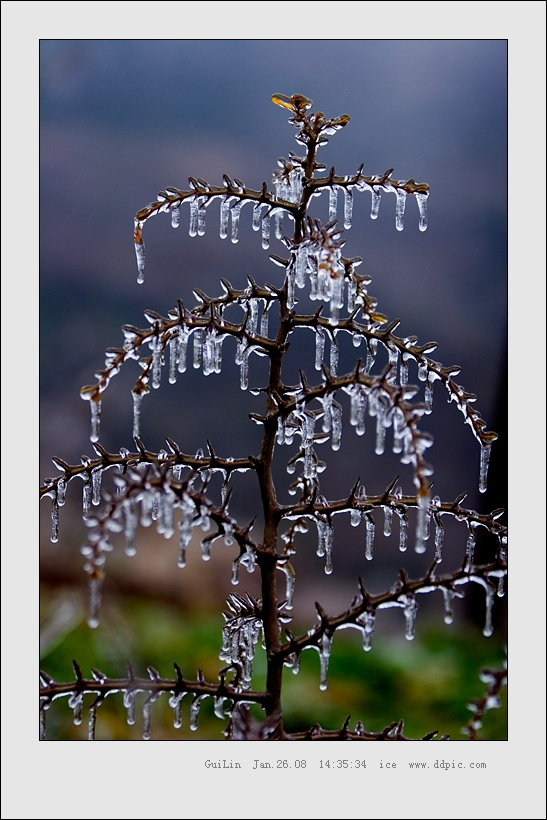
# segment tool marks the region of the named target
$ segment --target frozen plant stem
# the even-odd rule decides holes
[[[83,514],[89,533],[82,551],[89,580],[89,627],[98,628],[108,553],[116,547],[111,533],[123,534],[126,554],[136,561],[140,527],[152,527],[167,540],[177,533],[174,561],[183,573],[195,538],[204,563],[221,546],[233,551],[231,583],[240,585],[242,568],[260,574],[260,597],[232,593],[228,599],[219,658],[227,663],[212,684],[201,673],[188,680],[175,662],[176,677],[166,679],[150,666],[147,677],[138,677],[129,665],[127,677],[111,679],[95,668],[87,680],[75,661],[76,682],[58,683],[41,673],[41,739],[47,738],[46,713],[55,699],[67,696],[78,726],[86,709],[90,740],[100,733],[100,704],[107,695],[122,692],[127,724],[134,726],[141,714],[143,739],[154,738],[154,702],[166,693],[173,715],[173,728],[199,732],[201,703],[213,697],[215,718],[228,722],[223,731],[229,739],[292,740],[406,740],[400,718],[381,732],[366,732],[360,722],[351,728],[288,730],[283,698],[284,666],[298,674],[302,652],[310,648],[319,652],[319,690],[327,691],[327,668],[337,629],[359,631],[363,650],[370,653],[379,610],[403,607],[405,637],[412,641],[420,632],[417,595],[437,591],[443,595],[445,625],[455,621],[453,601],[472,583],[486,589],[484,637],[492,635],[495,590],[504,590],[507,559],[507,530],[498,520],[504,511],[480,512],[461,506],[466,493],[449,502],[430,495],[433,469],[424,456],[433,439],[421,426],[433,409],[433,386],[438,380],[463,416],[481,447],[479,490],[485,493],[491,446],[497,435],[487,430],[471,396],[452,379],[459,367],[446,367],[428,357],[438,344],[418,345],[416,337],[401,338],[394,333],[400,320],[389,322],[368,292],[370,277],[357,273],[361,258],[347,259],[336,210],[342,202],[344,228],[351,228],[355,195],[369,195],[373,220],[390,192],[395,194],[395,229],[403,230],[412,198],[417,202],[418,229],[426,230],[428,185],[392,178],[392,169],[378,175],[326,173],[317,150],[350,121],[346,114],[328,120],[305,96],[276,94],[272,101],[288,111],[305,156],[279,160],[272,190],[247,188],[242,181],[225,176],[220,187],[189,177],[189,190],[168,188],[135,216],[134,237],[139,283],[144,283],[145,257],[143,226],[153,215],[168,213],[175,229],[186,210],[191,238],[206,233],[205,210],[215,201],[220,209],[220,238],[238,242],[240,221],[247,213],[265,248],[280,242],[286,253],[269,257],[283,272],[282,285],[259,284],[250,276],[243,290],[222,279],[223,293],[214,299],[195,288],[196,305],[189,310],[180,299],[166,317],[146,310],[147,328],[124,327],[124,347],[109,349],[97,384],[82,387],[81,396],[91,404],[91,441],[96,458],[83,457],[77,466],[53,458],[60,475],[43,482],[40,495],[50,500],[51,542],[60,538],[59,509],[65,505],[67,486],[75,477],[83,480]],[[140,439],[150,390],[175,384],[188,368],[210,375],[220,372],[226,361],[224,340],[234,347],[240,388],[260,398],[262,412],[249,415],[262,429],[260,453],[239,458],[217,454],[210,441],[193,453],[184,452],[172,438],[165,438],[169,449],[154,453]],[[336,516],[346,516],[355,530],[355,544],[349,543],[364,574],[382,551],[381,534],[399,545],[398,556],[405,552],[414,526],[416,555],[424,555],[424,570],[412,580],[403,567],[391,588],[372,596],[360,575],[346,609],[330,615],[316,602],[317,620],[299,636],[289,631],[296,573],[293,555],[308,548],[300,534],[317,532],[316,551],[328,576],[335,571],[339,547],[334,548]],[[356,481],[348,487],[342,474],[337,499],[321,495],[320,475],[329,465],[319,456],[359,444],[366,432],[375,437],[376,458],[394,453],[415,493],[404,492],[397,478],[385,489]],[[132,391],[134,452],[108,453],[99,441],[99,418],[108,419],[101,396],[122,366],[135,359],[141,368]],[[262,531],[241,523],[231,511],[239,471],[255,476],[261,498]],[[315,335],[312,385],[302,362],[298,384],[285,384],[286,355],[293,338],[304,330]],[[461,522],[462,562],[441,576],[437,570],[446,557],[443,516]],[[260,636],[267,657],[265,690],[253,689],[253,659]],[[257,389],[252,382],[252,363],[258,355],[268,359],[268,385]],[[273,464],[289,449],[285,464],[294,481],[288,488]],[[327,224],[309,214],[316,197],[327,201]],[[362,356],[343,374],[345,342]],[[250,718],[249,703],[263,708],[263,722]],[[221,474],[221,490],[216,497],[214,474]],[[478,535],[491,539],[486,551]],[[477,564],[479,549],[488,557]],[[422,739],[430,740],[438,733],[429,731]],[[166,365],[169,379],[160,379]],[[306,311],[306,296],[314,306]],[[408,382],[414,372],[418,385]]]

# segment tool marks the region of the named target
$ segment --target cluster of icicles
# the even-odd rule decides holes
[[[212,697],[214,704],[214,716],[226,721],[235,705],[229,695],[223,694],[195,693],[183,691],[174,683],[172,691],[165,689],[151,692],[146,683],[162,682],[157,670],[149,666],[147,670],[149,675],[149,682],[132,677],[127,686],[113,684],[104,695],[97,697],[96,691],[90,688],[86,692],[85,682],[77,687],[68,696],[68,706],[73,712],[73,725],[80,726],[83,721],[84,696],[94,694],[95,698],[88,707],[87,736],[88,740],[95,740],[98,709],[108,695],[122,693],[123,704],[127,714],[127,725],[134,726],[137,720],[137,697],[142,694],[146,695],[142,705],[142,740],[151,740],[151,714],[153,704],[164,694],[169,694],[169,705],[173,712],[173,727],[180,730],[183,726],[182,706],[184,698],[191,693],[188,720],[188,728],[193,732],[197,731],[201,705],[208,698]],[[47,713],[53,701],[68,694],[63,693],[43,698],[40,707],[40,740],[46,740],[47,722]],[[93,680],[101,684],[110,684],[109,678],[98,670],[92,669]],[[50,677],[41,672],[42,685],[47,686],[55,683]],[[198,684],[205,684],[201,671],[198,678]],[[248,703],[243,699],[238,699],[238,705]],[[227,702],[229,706],[225,712]]]
[[[171,227],[178,228],[180,224],[180,209],[183,204],[188,204],[190,209],[189,236],[204,236],[206,227],[206,210],[215,199],[220,199],[219,235],[222,240],[230,236],[232,243],[239,242],[239,226],[241,209],[247,204],[253,204],[252,229],[261,232],[263,250],[270,247],[272,218],[274,237],[281,241],[284,237],[283,220],[285,216],[294,221],[292,213],[282,202],[299,203],[302,190],[302,169],[297,166],[286,176],[273,177],[277,196],[266,201],[257,201],[255,197],[246,197],[243,183],[225,178],[226,190],[212,191],[211,186],[202,180],[196,181],[190,178],[190,183],[195,192],[189,196],[175,188],[168,188],[159,194],[154,208],[141,219],[136,218],[135,223],[140,238],[135,243],[139,283],[144,283],[145,250],[140,232],[144,223],[149,217],[163,212],[171,214]],[[394,186],[387,175],[377,175],[368,182],[360,177],[351,185],[352,176],[345,176],[343,185],[333,183],[320,188],[313,194],[316,198],[327,190],[329,199],[329,221],[337,219],[339,190],[344,193],[343,224],[345,229],[351,229],[354,191],[369,191],[372,197],[370,215],[373,220],[378,217],[382,192],[393,192],[396,197],[396,227],[400,232],[404,227],[404,217],[407,195],[413,195],[417,201],[419,212],[419,229],[424,232],[427,228],[427,203],[428,193],[416,191],[408,192],[403,186],[408,183],[400,181]]]

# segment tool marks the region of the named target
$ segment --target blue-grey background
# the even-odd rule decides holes
[[[354,173],[362,162],[368,175],[394,167],[394,178],[429,183],[429,230],[419,232],[416,203],[408,201],[404,232],[395,231],[395,197],[384,196],[377,221],[369,220],[370,195],[356,195],[352,230],[348,231],[345,255],[364,257],[360,271],[373,277],[369,292],[378,298],[379,311],[403,321],[397,333],[440,343],[432,358],[463,367],[457,380],[478,397],[477,405],[488,424],[505,438],[507,319],[507,41],[495,40],[46,40],[40,43],[40,386],[41,477],[56,473],[49,460],[53,454],[71,463],[92,452],[89,440],[89,406],[79,398],[80,386],[94,382],[94,372],[103,367],[105,348],[122,346],[121,324],[147,325],[142,312],[148,307],[164,314],[181,298],[191,307],[193,286],[217,296],[221,276],[244,288],[247,276],[279,284],[280,267],[273,266],[250,227],[250,211],[242,211],[240,244],[218,238],[218,205],[210,207],[206,236],[189,238],[187,212],[182,209],[180,229],[173,231],[165,214],[153,219],[144,228],[147,256],[145,285],[137,285],[132,235],[134,214],[166,186],[186,187],[189,175],[220,185],[224,172],[255,188],[270,180],[279,158],[300,150],[286,111],[271,104],[272,93],[305,93],[328,117],[348,113],[352,120],[321,149],[319,159],[339,174]],[[192,371],[143,402],[143,439],[150,449],[161,448],[166,434],[190,451],[212,440],[219,454],[238,456],[257,451],[259,428],[248,421],[246,413],[261,410],[260,400],[239,391],[237,370],[226,346],[223,375],[206,377]],[[484,497],[477,494],[479,447],[459,412],[437,388],[433,413],[425,425],[436,435],[430,458],[435,468],[435,491],[446,500],[468,491],[467,504],[482,511],[506,505],[505,439],[495,447],[491,465],[494,489]],[[130,362],[104,395],[101,443],[110,450],[132,446],[130,390],[138,371]],[[339,464],[330,478],[336,498],[349,491],[357,475],[353,431],[346,432]],[[400,467],[369,455],[360,475],[370,493],[380,492]],[[251,385],[263,384],[263,362],[251,357]],[[233,509],[249,521],[255,511],[246,509],[244,497],[234,495]],[[326,199],[319,199],[315,215],[327,221]],[[273,240],[269,252],[283,255],[284,247]],[[44,562],[50,554],[45,520]],[[81,563],[74,534],[76,566]],[[304,367],[313,377],[313,361]]]

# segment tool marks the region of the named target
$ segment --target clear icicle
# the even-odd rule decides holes
[[[57,543],[59,539],[59,508],[57,500],[53,498],[51,506],[51,532],[50,539],[52,543]]]
[[[468,529],[468,536],[466,550],[467,559],[470,564],[472,564],[474,560],[474,556],[476,545],[476,540],[475,525],[471,522],[469,522]]]
[[[338,190],[338,186],[332,185],[329,189],[329,213],[328,220],[329,222],[337,218],[337,208]]]
[[[92,504],[97,507],[101,501],[102,467],[98,467],[91,471],[92,500]]]
[[[353,191],[349,188],[344,188],[344,229],[350,229],[352,221],[353,199]]]
[[[228,232],[228,226],[230,207],[231,198],[226,196],[222,200],[220,208],[220,238],[223,239],[227,238]]]
[[[377,405],[376,432],[376,436],[375,451],[377,455],[382,455],[385,450],[385,442],[386,428],[385,424],[386,418],[386,409],[382,402],[378,401]]]
[[[263,207],[263,203],[256,203],[253,208],[252,225],[252,230],[256,231],[260,230],[261,224],[261,208]]]
[[[133,437],[140,438],[141,407],[142,403],[142,394],[133,391]]]
[[[341,445],[342,425],[342,406],[337,402],[333,400],[331,411],[331,424],[332,428],[331,439],[331,446],[333,451],[338,451]]]
[[[136,718],[136,692],[131,690],[126,690],[123,695],[123,704],[127,711],[127,721],[128,725],[134,725]]]
[[[169,698],[169,706],[173,709],[174,713],[173,718],[173,725],[175,729],[180,729],[182,726],[182,701],[184,697],[187,693],[183,691],[182,693],[174,694]]]
[[[408,517],[406,512],[403,508],[399,508],[396,510],[399,517],[399,524],[400,528],[399,539],[399,549],[402,553],[407,550],[408,542],[408,524],[409,526]]]
[[[405,638],[410,641],[414,639],[415,635],[415,624],[417,612],[417,603],[413,594],[406,594],[404,597],[405,632]]]
[[[155,389],[159,389],[161,382],[162,351],[161,337],[158,334],[153,337],[152,348],[153,357],[152,362],[152,387]]]
[[[441,519],[440,515],[435,515],[435,559],[438,563],[442,563],[442,554],[444,543],[444,525]]]
[[[320,659],[320,680],[319,687],[321,691],[325,691],[328,687],[328,669],[332,646],[332,636],[326,632],[321,636],[319,653]]]
[[[444,603],[444,623],[448,625],[453,623],[454,616],[453,607],[453,601],[456,594],[454,590],[445,587],[441,587],[443,595]]]
[[[316,347],[315,348],[315,369],[321,372],[324,358],[325,338],[325,332],[319,325],[316,329],[315,334]]]
[[[372,196],[370,218],[375,220],[378,216],[381,199],[381,193],[379,189],[375,188],[371,188]]]
[[[366,536],[365,557],[368,561],[373,559],[373,553],[375,530],[375,524],[374,520],[370,514],[366,513],[364,517],[365,517],[366,530]]]
[[[482,493],[486,492],[487,488],[487,477],[490,457],[491,449],[491,444],[486,445],[481,445],[480,464],[479,491]]]
[[[370,609],[361,614],[355,621],[362,627],[363,643],[363,647],[364,651],[370,651],[372,647],[372,641],[375,625],[375,609]]]
[[[231,209],[231,242],[235,244],[239,241],[239,221],[242,202],[240,201],[235,204]]]
[[[429,497],[419,495],[418,498],[416,533],[415,552],[419,554],[424,553],[426,549],[426,541],[429,536],[429,519],[430,515],[429,510]]]
[[[392,531],[392,522],[393,510],[389,505],[385,505],[384,508],[384,531],[383,529],[384,536],[389,537]]]
[[[91,432],[90,439],[93,443],[99,440],[101,405],[101,399],[96,400],[92,399],[90,400],[91,420]]]
[[[196,328],[193,335],[194,339],[193,348],[193,367],[198,370],[201,366],[203,346],[203,328]]]
[[[198,209],[198,198],[193,198],[190,203],[190,211],[189,234],[192,238],[197,235]]]
[[[339,350],[338,345],[335,339],[333,338],[330,345],[330,369],[333,376],[337,375],[338,366],[339,358]]]
[[[414,193],[418,205],[419,211],[419,230],[424,232],[427,228],[427,201],[428,195],[423,193]]]
[[[77,692],[72,695],[69,699],[68,704],[69,708],[73,709],[73,719],[74,725],[78,726],[81,725],[82,721],[83,693]]]
[[[180,207],[179,206],[171,208],[171,224],[172,228],[178,228],[180,224]]]
[[[135,250],[137,262],[138,271],[137,280],[138,284],[144,283],[145,252],[145,247],[143,242],[135,242]]]
[[[143,740],[150,740],[151,736],[151,706],[155,699],[155,695],[150,695],[152,696],[147,697],[143,705]]]
[[[270,218],[269,214],[265,214],[262,220],[262,249],[269,249],[270,233]]]
[[[84,518],[88,517],[90,513],[91,505],[92,490],[91,483],[89,476],[87,475],[83,485],[82,492],[82,514]]]
[[[265,337],[263,338],[268,338],[268,333],[269,315],[268,304],[265,300],[265,303],[261,318],[260,327],[260,336]]]
[[[103,580],[102,575],[98,575],[90,579],[89,588],[89,609],[87,623],[90,628],[97,628],[99,624],[99,615]]]
[[[395,191],[397,199],[396,202],[396,228],[398,231],[402,231],[404,227],[404,216],[407,192],[402,188],[396,188]]]
[[[59,507],[63,506],[65,504],[66,496],[66,481],[62,476],[58,481],[57,486],[56,497],[57,503]]]

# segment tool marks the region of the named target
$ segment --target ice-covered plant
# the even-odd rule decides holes
[[[451,501],[432,494],[433,470],[425,457],[433,437],[422,427],[433,408],[433,390],[445,390],[478,441],[479,491],[486,491],[489,454],[497,433],[489,432],[470,395],[455,379],[460,367],[446,367],[431,357],[437,343],[419,344],[416,336],[397,336],[399,320],[389,321],[368,291],[370,277],[359,273],[360,258],[345,258],[343,230],[351,227],[354,197],[370,195],[372,220],[377,217],[383,194],[395,194],[395,228],[402,231],[407,200],[415,200],[418,229],[427,230],[428,185],[393,178],[393,169],[368,177],[360,166],[354,174],[340,175],[317,162],[318,149],[349,122],[349,115],[327,118],[304,96],[275,94],[272,102],[288,110],[302,154],[289,153],[273,176],[273,187],[248,188],[241,180],[224,176],[221,186],[190,178],[188,190],[168,187],[135,216],[134,235],[139,283],[144,282],[145,258],[143,227],[153,215],[168,214],[175,229],[189,210],[189,235],[203,235],[213,202],[220,210],[220,238],[238,242],[240,216],[250,219],[266,250],[274,237],[283,253],[270,255],[278,285],[249,278],[240,290],[223,278],[221,294],[213,298],[195,288],[196,305],[189,309],[180,299],[167,316],[146,310],[147,327],[123,326],[123,346],[109,349],[97,382],[81,390],[91,409],[91,437],[95,455],[74,466],[54,457],[59,474],[42,482],[41,495],[51,502],[52,542],[59,537],[59,514],[68,484],[83,481],[83,516],[89,532],[82,550],[89,581],[89,627],[97,627],[108,554],[122,538],[127,556],[136,553],[139,527],[153,525],[162,536],[179,540],[172,560],[182,569],[197,537],[204,561],[218,548],[233,553],[232,584],[239,584],[242,570],[260,575],[260,595],[231,593],[224,614],[218,680],[187,679],[175,663],[176,676],[167,679],[150,666],[147,677],[138,677],[130,665],[127,676],[114,679],[94,668],[86,678],[75,661],[76,680],[59,684],[44,671],[41,676],[41,737],[46,738],[46,713],[55,699],[67,697],[76,722],[81,722],[85,699],[90,738],[94,738],[97,711],[108,695],[121,692],[129,723],[135,723],[137,702],[142,713],[144,739],[150,738],[153,703],[164,694],[172,708],[175,728],[183,725],[182,700],[189,695],[189,727],[197,730],[200,704],[210,697],[227,739],[406,740],[400,718],[380,732],[368,732],[361,721],[332,730],[315,725],[288,732],[284,725],[283,678],[286,668],[297,674],[302,653],[311,648],[319,654],[319,688],[326,691],[333,638],[342,628],[359,632],[365,652],[372,648],[376,621],[386,607],[402,609],[405,637],[413,640],[420,595],[437,592],[443,598],[445,623],[453,620],[453,603],[471,585],[483,587],[485,599],[484,636],[491,635],[493,601],[504,593],[508,534],[500,519],[503,509],[481,514],[463,505],[465,493]],[[250,420],[261,427],[261,446],[253,455],[217,453],[209,439],[198,452],[186,453],[168,436],[167,450],[149,452],[140,434],[143,399],[166,379],[174,384],[188,368],[202,369],[204,375],[219,373],[228,354],[239,369],[240,387],[256,396],[257,407]],[[387,536],[397,531],[400,553],[425,555],[428,567],[414,579],[404,567],[387,590],[373,595],[362,577],[356,578],[352,598],[340,612],[328,612],[317,602],[315,619],[306,631],[294,635],[289,626],[296,594],[295,555],[313,546],[330,576],[339,550],[361,551],[363,571],[374,558],[376,527]],[[337,497],[325,497],[320,477],[344,441],[354,448],[365,434],[372,436],[378,457],[392,449],[407,479],[397,477],[386,487],[374,487],[373,471],[366,487],[360,477],[337,476]],[[132,359],[139,367],[133,389],[133,451],[108,452],[100,443],[101,399],[112,378]],[[232,511],[240,472],[254,475],[262,505],[243,522]],[[301,363],[297,383],[287,383],[286,360],[290,345],[311,332],[315,340],[315,361]],[[462,534],[460,567],[442,573],[445,522],[454,518]],[[484,681],[496,684],[494,695],[474,704],[477,716],[495,704],[506,673],[490,671]],[[266,652],[265,688],[253,687],[253,659],[259,641]],[[255,388],[249,376],[256,356],[267,359],[267,384]],[[348,518],[356,537],[335,547],[336,518]],[[317,197],[328,198],[328,217],[324,223],[310,214]],[[477,531],[485,531],[488,544],[476,558]],[[468,735],[476,738],[478,724],[471,722]],[[351,367],[341,367],[354,347]]]

